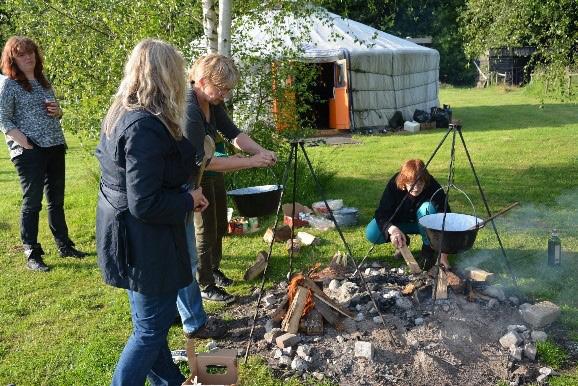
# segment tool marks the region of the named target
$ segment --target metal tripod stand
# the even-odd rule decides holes
[[[287,276],[289,281],[293,273],[293,243],[296,195],[297,183],[297,167],[298,149],[301,149],[302,153],[316,185],[317,192],[322,199],[333,223],[346,249],[348,256],[348,262],[352,264],[365,289],[370,296],[371,300],[390,336],[391,341],[395,344],[399,344],[387,327],[385,319],[378,306],[356,261],[339,225],[335,219],[332,209],[329,206],[323,189],[315,172],[304,145],[305,141],[301,139],[290,142],[290,151],[285,170],[283,176],[281,185],[285,187],[289,173],[289,169],[293,166],[292,210],[291,215],[293,220],[291,223],[291,246],[289,249],[289,270]],[[281,210],[282,202],[285,191],[283,189],[277,208],[272,238],[267,255],[265,267],[260,285],[260,289],[255,309],[250,332],[249,339],[245,353],[244,361],[247,362],[258,313],[258,309],[264,292],[264,286],[267,276],[267,272],[277,228],[279,221],[279,214]]]

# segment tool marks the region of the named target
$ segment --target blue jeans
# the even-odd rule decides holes
[[[118,362],[112,380],[112,386],[143,386],[147,377],[152,386],[166,386],[181,385],[185,378],[180,372],[177,366],[173,363],[167,340],[168,331],[174,320],[177,291],[159,296],[146,295],[131,290],[127,290],[130,305],[133,324],[133,332],[126,344]]]
[[[186,224],[187,244],[191,262],[193,279],[190,285],[179,290],[177,300],[177,307],[182,321],[184,333],[190,333],[195,332],[205,324],[208,319],[203,307],[199,285],[196,279],[196,275],[198,259],[196,248],[194,221],[193,214],[187,215]]]
[[[375,218],[366,226],[366,239],[374,244],[382,244],[390,241],[389,238],[389,234],[384,235],[380,229]],[[429,245],[430,243],[427,237],[426,229],[417,223],[394,223],[400,230],[406,234],[420,234],[424,245]],[[426,201],[419,207],[416,213],[416,221],[419,221],[420,218],[428,214],[435,214],[437,212],[434,206],[430,201]]]

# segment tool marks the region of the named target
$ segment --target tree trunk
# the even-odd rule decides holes
[[[229,57],[231,56],[231,0],[219,0],[219,14],[218,37],[218,52],[222,55]]]
[[[207,53],[214,53],[218,52],[218,47],[217,24],[217,17],[215,9],[216,7],[216,0],[202,0],[203,14],[203,24],[205,40],[207,51]]]

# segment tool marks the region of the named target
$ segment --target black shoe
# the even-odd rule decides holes
[[[42,272],[46,272],[50,270],[50,268],[44,263],[42,257],[40,256],[36,256],[38,257],[34,257],[28,258],[26,266],[27,266],[27,268],[33,271]]]
[[[233,280],[225,276],[225,274],[220,270],[218,269],[213,271],[213,275],[215,282],[216,285],[220,287],[227,287],[233,284]]]
[[[227,331],[225,327],[220,320],[209,319],[204,325],[197,330],[193,332],[185,332],[185,337],[189,339],[217,339],[221,338],[225,335]]]
[[[205,289],[201,290],[201,295],[203,299],[208,300],[227,303],[228,304],[234,302],[235,300],[234,296],[233,296],[228,293],[222,288],[215,285],[208,285]]]
[[[87,254],[83,252],[78,250],[72,245],[66,245],[58,248],[60,256],[63,257],[71,257],[79,259],[83,259],[86,255]]]

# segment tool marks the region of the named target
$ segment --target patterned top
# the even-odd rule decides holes
[[[11,130],[17,128],[35,145],[41,147],[50,147],[65,144],[64,134],[58,118],[52,117],[47,113],[44,103],[46,98],[55,99],[53,88],[44,89],[37,80],[30,80],[32,87],[31,93],[25,90],[14,80],[7,78],[0,80],[0,130],[5,134]],[[23,148],[10,138],[6,137],[11,159],[23,153]]]

